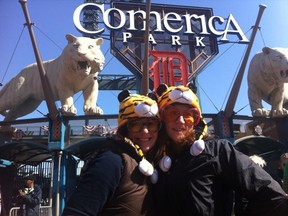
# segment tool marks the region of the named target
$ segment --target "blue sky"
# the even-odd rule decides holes
[[[235,107],[234,111],[241,115],[251,115],[247,93],[247,83],[246,78],[250,59],[265,46],[274,47],[288,47],[288,42],[287,38],[288,34],[288,7],[287,0],[194,0],[178,0],[176,1],[168,0],[164,2],[168,4],[186,6],[199,6],[213,8],[214,15],[223,17],[227,17],[232,13],[244,32],[247,32],[255,23],[260,4],[264,4],[267,6],[260,22],[261,32],[258,31],[253,45]],[[81,33],[76,30],[72,19],[73,13],[77,6],[83,4],[84,0],[28,0],[27,4],[31,20],[35,24],[34,31],[41,56],[43,60],[47,60],[55,58],[59,56],[66,43],[65,34],[70,33],[81,37]],[[0,45],[1,49],[0,56],[0,82],[5,84],[18,73],[24,66],[36,62],[27,27],[25,28],[20,39],[20,37],[25,20],[21,6],[18,0],[0,0]],[[219,54],[205,69],[198,77],[201,104],[203,113],[215,113],[225,109],[231,86],[238,71],[247,45],[239,44],[228,44],[219,46]],[[98,101],[98,105],[103,109],[105,114],[117,114],[119,104],[117,99],[118,91],[100,91]],[[106,39],[101,49],[103,53],[107,53],[105,59],[110,61],[101,73],[104,74],[131,74],[116,58],[111,55],[109,51],[110,42]],[[46,103],[44,101],[38,108],[39,112],[36,111],[22,118],[35,118],[42,117],[41,112],[45,114],[47,113]],[[81,94],[77,94],[74,98],[79,115],[83,115],[82,106],[83,102]],[[151,3],[163,3],[161,0],[151,0]],[[251,30],[246,37],[250,38]],[[271,106],[265,105],[268,109]],[[0,116],[0,121],[4,119]],[[58,108],[61,105],[57,103]]]

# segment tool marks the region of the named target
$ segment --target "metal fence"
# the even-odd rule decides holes
[[[40,216],[52,216],[52,206],[40,206]],[[14,207],[12,208],[11,208],[9,212],[9,216],[17,216],[19,215],[20,207]]]
[[[40,206],[40,216],[52,216],[52,207],[50,206]],[[11,208],[9,212],[9,216],[19,216],[20,207],[15,207]]]

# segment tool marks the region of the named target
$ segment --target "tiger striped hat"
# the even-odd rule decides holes
[[[186,104],[191,106],[199,111],[199,115],[200,119],[197,125],[200,129],[200,133],[199,138],[201,139],[207,132],[207,124],[203,117],[202,118],[202,113],[200,107],[198,98],[194,92],[190,89],[189,84],[186,86],[182,85],[169,87],[165,84],[160,84],[156,90],[158,97],[157,101],[159,109],[160,116],[162,115],[161,114],[165,109],[167,107],[170,105],[175,103]]]
[[[118,94],[118,100],[120,103],[118,118],[118,127],[120,127],[125,124],[128,120],[132,118],[143,117],[158,117],[158,106],[156,100],[154,100],[147,96],[136,94],[131,94],[128,90],[124,90]]]
[[[174,103],[178,103],[190,105],[194,108],[198,109],[201,116],[201,110],[199,105],[199,101],[197,97],[191,89],[187,86],[180,85],[178,86],[173,86],[169,87],[165,84],[160,84],[156,91],[159,97],[158,98],[158,104],[160,113],[168,106]]]

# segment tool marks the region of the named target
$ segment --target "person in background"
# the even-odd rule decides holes
[[[161,127],[161,122],[158,116],[158,109],[157,102],[146,96],[135,94],[130,94],[129,90],[124,90],[117,96],[120,103],[118,119],[118,129],[116,135],[111,138],[107,138],[107,142],[99,149],[94,153],[83,168],[80,178],[80,182],[65,207],[62,216],[89,216],[95,215],[120,216],[118,215],[129,216],[155,215],[153,211],[153,201],[148,189],[154,173],[154,166],[148,161],[152,161],[157,153],[158,147],[155,145],[158,137],[158,132]]]
[[[285,164],[288,160],[288,153],[285,153],[281,155],[280,158],[277,170],[276,169],[276,174],[274,175],[273,176],[276,181],[283,187],[284,175],[284,170]]]
[[[40,214],[40,205],[42,197],[42,189],[37,185],[35,181],[36,179],[34,175],[29,175],[24,177],[25,187],[17,192],[19,192],[17,199],[19,205],[20,203],[20,216],[39,216]]]
[[[157,210],[157,215],[164,215],[183,216],[187,215],[200,216],[230,216],[233,209],[234,192],[248,200],[248,204],[241,215],[250,216],[260,215],[263,216],[288,216],[288,196],[279,185],[267,172],[254,162],[247,156],[236,150],[228,140],[210,137],[206,137],[207,131],[207,125],[202,116],[199,102],[197,97],[188,86],[173,86],[169,87],[165,84],[161,84],[156,91],[160,116],[165,134],[161,149],[163,156],[159,161],[157,168],[158,174],[158,180],[153,188],[155,203]]]

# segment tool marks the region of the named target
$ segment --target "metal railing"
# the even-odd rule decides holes
[[[40,216],[52,216],[52,207],[50,206],[40,206]],[[15,207],[11,208],[9,212],[9,216],[19,216],[20,207]]]

